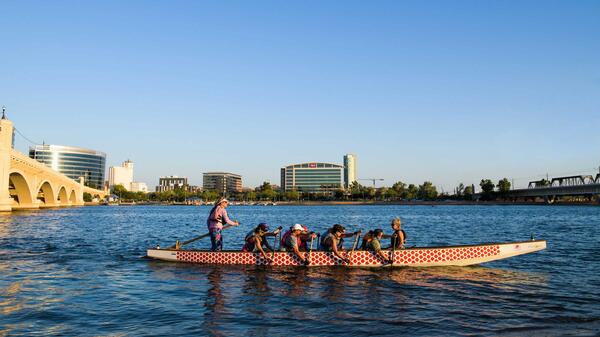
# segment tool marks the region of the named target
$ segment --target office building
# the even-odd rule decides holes
[[[332,193],[337,189],[343,188],[343,174],[344,166],[330,163],[302,163],[290,165],[281,168],[281,186],[284,191],[296,190],[300,192],[327,193]]]
[[[133,173],[134,163],[128,159],[127,161],[123,162],[122,166],[118,167],[109,167],[109,188],[113,189],[112,188],[117,185],[121,185],[128,190],[132,190],[131,185],[133,181]]]
[[[177,188],[187,189],[188,183],[188,179],[185,177],[169,176],[159,177],[159,184],[156,188],[156,192],[162,192],[174,190]]]
[[[357,179],[357,159],[356,155],[352,154],[346,154],[344,157],[344,184],[345,188],[349,188]]]
[[[238,193],[242,192],[242,177],[236,174],[225,172],[210,172],[206,173],[203,173],[203,190],[214,190],[224,195],[230,193]]]
[[[84,184],[94,188],[103,189],[105,178],[106,153],[77,147],[54,145],[38,145],[29,149],[29,157],[36,160],[78,182],[80,177],[84,177]]]

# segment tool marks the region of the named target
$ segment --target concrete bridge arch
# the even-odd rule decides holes
[[[40,185],[37,189],[37,198],[40,207],[53,207],[57,206],[57,201],[55,189],[49,181],[45,179]]]
[[[25,205],[34,205],[33,195],[31,191],[30,185],[25,176],[22,172],[14,171],[9,173],[9,192],[13,200],[12,207],[15,208],[21,208]]]
[[[15,150],[12,146],[13,124],[3,115],[0,119],[0,211],[9,211],[21,209],[33,209],[51,207],[80,206],[84,204],[83,197],[84,192],[103,197],[107,194],[107,190],[102,191],[85,186],[83,176],[77,181]]]

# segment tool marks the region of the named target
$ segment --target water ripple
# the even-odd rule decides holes
[[[317,231],[337,222],[346,224],[349,229],[389,228],[389,221],[399,214],[409,235],[409,245],[444,245],[523,240],[533,235],[548,240],[548,250],[538,253],[490,263],[485,266],[412,269],[282,268],[203,266],[153,261],[141,258],[148,246],[166,246],[204,232],[208,207],[93,207],[16,213],[0,217],[0,335],[56,336],[69,335],[85,336],[230,335],[419,335],[432,336],[465,335],[514,336],[531,335],[554,336],[573,335],[594,336],[600,334],[600,264],[597,257],[600,252],[600,239],[596,233],[600,220],[600,208],[594,207],[491,206],[437,207],[410,206],[232,207],[229,214],[242,222],[241,228],[225,232],[225,244],[231,248],[239,248],[243,235],[260,221],[274,225],[304,222]],[[208,241],[196,243],[197,248],[207,247]]]

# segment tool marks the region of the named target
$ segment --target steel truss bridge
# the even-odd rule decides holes
[[[573,197],[583,196],[591,199],[596,198],[600,201],[600,172],[595,177],[591,175],[584,175],[561,177],[554,178],[550,181],[544,180],[532,181],[528,183],[528,188],[511,190],[505,194],[506,197],[513,200],[520,199],[528,199],[543,198],[548,202],[552,202],[558,197],[568,196]],[[478,198],[482,195],[478,193]]]

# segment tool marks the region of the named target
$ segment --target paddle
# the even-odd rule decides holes
[[[176,249],[178,250],[183,246],[196,241],[203,238],[210,236],[210,232],[205,234],[204,234],[189,240],[188,240],[181,244],[180,244],[178,239],[176,242],[176,244],[170,247],[167,248],[170,249]],[[223,227],[222,230],[224,230],[228,228],[233,227],[233,225],[227,225]]]
[[[309,265],[310,263],[310,258],[313,246],[314,237],[311,234],[311,239],[309,251],[307,255],[306,261],[306,265]]]
[[[352,261],[351,260],[353,254],[358,242],[362,232],[359,230],[355,236],[355,239],[352,248],[351,252],[350,252],[348,260],[350,265]]]
[[[392,248],[391,257],[391,264],[392,268],[394,266],[395,256],[396,246],[396,242],[394,242],[394,244]]]
[[[276,248],[279,241],[279,249],[281,246],[281,241],[280,243],[281,237],[282,226],[280,226],[277,228],[279,231],[275,237],[276,242],[274,244],[272,248],[272,258],[270,259],[274,260],[275,252],[275,246]]]

